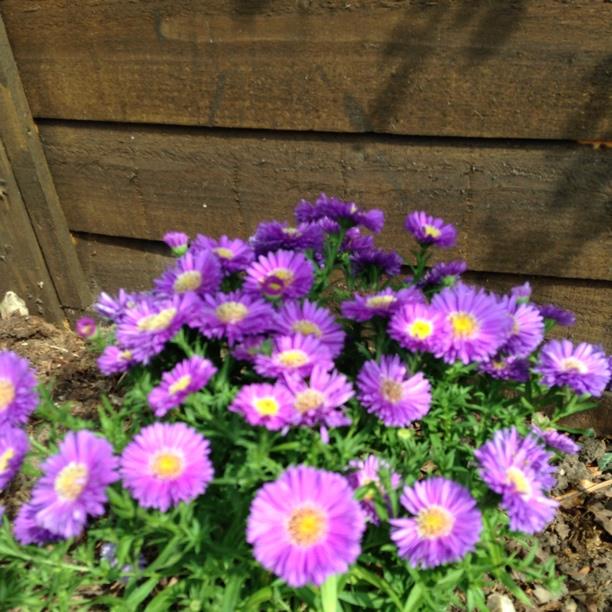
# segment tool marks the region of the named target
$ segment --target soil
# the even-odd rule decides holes
[[[579,456],[567,456],[559,466],[557,486],[552,493],[560,501],[560,509],[554,522],[539,538],[541,544],[540,557],[542,561],[553,555],[557,561],[557,571],[565,580],[565,592],[558,597],[542,588],[532,588],[528,583],[522,586],[536,605],[532,610],[572,612],[576,611],[601,612],[612,608],[612,454],[612,445],[610,439],[583,437],[578,441],[583,445]],[[22,317],[16,316],[6,320],[0,320],[0,350],[12,350],[30,360],[42,382],[53,382],[55,402],[70,402],[74,413],[85,418],[95,415],[100,395],[104,394],[116,401],[115,381],[101,376],[97,369],[94,356],[88,350],[85,342],[72,331],[58,328],[35,316]],[[490,609],[500,609],[500,594],[493,594],[490,600]],[[525,610],[523,606],[515,604],[517,610]]]

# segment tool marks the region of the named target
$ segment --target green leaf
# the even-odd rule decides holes
[[[350,573],[357,578],[363,580],[384,591],[399,610],[403,610],[403,606],[401,601],[397,594],[389,584],[387,581],[366,569],[361,566],[354,566]]]
[[[425,589],[422,583],[416,583],[413,587],[410,592],[409,596],[404,606],[403,612],[412,612],[419,609],[419,606],[424,594]]]
[[[323,612],[337,612],[338,606],[339,608],[337,595],[338,579],[337,575],[331,575],[321,586],[321,594],[322,608]]]
[[[245,577],[237,575],[233,575],[230,579],[225,589],[221,607],[221,612],[232,612],[236,609],[240,594],[241,587]]]
[[[496,577],[501,581],[511,594],[515,596],[522,603],[531,608],[533,605],[531,601],[527,595],[511,577],[511,576],[504,572],[496,572]]]
[[[155,576],[155,577],[150,578],[140,586],[133,590],[126,599],[126,605],[131,609],[136,610],[139,606],[150,594],[157,585],[159,581],[159,577]]]

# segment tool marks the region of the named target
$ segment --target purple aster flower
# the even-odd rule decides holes
[[[345,333],[330,310],[319,305],[315,302],[305,300],[301,303],[297,301],[287,301],[281,307],[277,315],[276,324],[277,328],[281,334],[290,335],[296,333],[300,333],[306,336],[311,335],[315,337],[328,348],[333,358],[337,357],[342,351],[344,345]]]
[[[431,389],[429,381],[420,372],[408,378],[406,368],[397,355],[381,357],[380,364],[373,360],[365,362],[357,376],[358,397],[368,411],[374,414],[388,426],[395,427],[403,427],[424,416],[429,411],[431,403]]]
[[[37,382],[35,375],[28,361],[11,351],[0,351],[0,428],[4,427],[24,424],[30,415],[36,408],[38,404],[38,395],[36,390]]]
[[[387,251],[376,248],[366,250],[361,250],[351,255],[350,259],[354,273],[358,274],[366,270],[370,267],[376,268],[388,276],[394,276],[400,273],[404,260],[396,251]]]
[[[291,227],[285,222],[272,221],[260,223],[257,227],[254,236],[250,239],[256,255],[264,255],[270,252],[282,249],[289,250],[302,250],[311,249],[318,252],[322,251],[325,235],[322,227],[316,223],[302,223],[295,227]]]
[[[207,294],[203,299],[203,304],[198,316],[198,325],[203,334],[210,338],[226,338],[231,345],[249,335],[253,335],[268,331],[274,327],[275,311],[271,304],[252,294],[245,293],[241,291],[236,291],[229,293]]]
[[[527,280],[524,284],[513,287],[510,291],[510,295],[516,299],[517,303],[527,303],[532,293],[532,289],[530,284]]]
[[[403,347],[412,351],[426,351],[434,353],[439,351],[442,339],[448,335],[448,324],[443,314],[426,303],[410,303],[403,306],[392,315],[388,329],[389,335],[396,340]]]
[[[189,237],[186,233],[175,231],[165,233],[163,240],[172,251],[175,256],[181,256],[185,254],[188,248],[189,241]]]
[[[554,468],[549,462],[551,455],[540,446],[534,437],[521,437],[515,427],[511,428],[496,431],[493,438],[475,451],[475,456],[480,466],[479,474],[489,488],[502,496],[501,506],[508,512],[511,530],[533,533],[540,531],[553,519],[558,503],[544,494],[554,485],[555,480],[553,476]]]
[[[231,239],[224,235],[217,240],[208,237],[203,235],[198,235],[193,246],[194,249],[207,249],[212,251],[218,259],[220,263],[222,271],[226,274],[237,272],[245,270],[254,260],[254,253],[252,247],[241,239]]]
[[[20,429],[7,426],[0,427],[0,492],[11,481],[19,469],[29,448],[28,436]]]
[[[376,248],[373,237],[370,235],[364,235],[359,227],[352,227],[346,231],[341,247],[342,251],[354,254],[372,250]]]
[[[38,526],[64,538],[78,536],[82,531],[89,516],[101,516],[104,512],[104,506],[107,500],[106,487],[118,479],[116,472],[117,460],[109,442],[86,430],[75,432],[69,432],[60,445],[58,453],[48,458],[41,466],[44,473],[32,492],[32,504],[36,509],[35,520]]]
[[[298,376],[292,376],[286,377],[286,385],[292,395],[291,401],[294,417],[294,424],[309,426],[322,425],[326,427],[336,427],[349,425],[351,420],[342,409],[346,403],[354,396],[354,390],[346,376],[334,370],[330,372],[325,368],[315,364],[308,381]]]
[[[302,465],[288,468],[275,482],[265,484],[257,493],[252,503],[247,524],[247,541],[254,546],[254,555],[258,562],[293,587],[299,587],[309,584],[321,585],[329,576],[345,573],[361,552],[360,541],[365,528],[364,516],[347,480],[338,474]]]
[[[543,430],[535,425],[531,425],[531,430],[537,437],[543,441],[545,445],[563,453],[573,455],[577,454],[581,447],[576,443],[567,435],[561,433],[552,428]]]
[[[568,310],[563,309],[552,304],[539,305],[540,313],[544,319],[548,319],[561,326],[571,326],[575,325],[576,319],[575,314]]]
[[[542,382],[548,387],[568,385],[578,395],[589,394],[595,396],[601,396],[605,389],[610,377],[609,361],[603,351],[599,348],[584,342],[575,347],[568,339],[550,341],[543,346],[536,369],[542,376]]]
[[[369,490],[366,494],[360,501],[361,508],[364,512],[366,519],[375,524],[379,524],[379,519],[374,500],[376,488],[384,500],[388,501],[388,497],[381,479],[381,472],[385,471],[389,472],[390,485],[393,489],[397,489],[400,485],[401,481],[400,475],[392,471],[387,462],[383,460],[379,460],[377,456],[373,455],[369,455],[364,459],[355,459],[350,462],[349,466],[352,471],[348,474],[347,479],[350,485],[354,490],[371,485]]]
[[[531,354],[541,343],[544,337],[544,321],[537,308],[533,305],[525,303],[520,303],[513,309],[512,316],[512,326],[510,335],[504,349],[514,355],[521,357],[525,357]]]
[[[22,505],[14,521],[13,528],[15,538],[20,544],[25,545],[33,544],[42,545],[57,541],[62,538],[56,534],[42,527],[37,523],[36,518],[39,508],[29,503]]]
[[[530,365],[527,359],[514,356],[507,356],[497,355],[489,361],[481,363],[479,367],[480,371],[488,374],[496,379],[503,380],[508,380],[516,382],[528,382],[530,375]]]
[[[334,197],[329,197],[322,192],[313,205],[305,200],[300,201],[296,207],[295,211],[296,219],[300,222],[314,222],[327,219],[340,223],[344,223],[348,226],[360,225],[370,230],[375,233],[379,233],[382,229],[384,225],[384,213],[379,209],[361,210],[354,202],[346,202]]]
[[[117,329],[117,339],[122,346],[132,354],[132,359],[138,362],[149,363],[150,359],[162,351],[165,345],[181,328],[183,324],[192,321],[200,308],[201,302],[193,293],[189,292],[182,296],[176,295],[171,298],[163,298],[155,299],[149,298],[141,299],[138,304],[126,312]]]
[[[373,294],[364,295],[357,293],[354,294],[354,299],[342,302],[341,307],[341,313],[346,318],[360,322],[364,322],[369,320],[376,316],[389,316],[399,309],[403,304],[412,303],[421,303],[426,300],[420,290],[415,287],[411,287],[397,291],[388,288]]]
[[[157,417],[162,417],[171,409],[181,404],[189,395],[198,391],[204,387],[215,373],[217,369],[210,361],[199,356],[194,356],[179,362],[171,371],[163,373],[161,382],[148,394],[148,401]]]
[[[417,482],[410,487],[405,487],[401,500],[402,505],[414,518],[405,518],[391,519],[391,539],[396,543],[400,557],[406,559],[411,566],[417,568],[430,568],[458,561],[474,549],[479,540],[482,529],[482,517],[474,499],[466,488],[451,480],[441,477],[434,477],[427,480]]]
[[[85,316],[80,318],[76,321],[75,330],[80,337],[85,339],[90,338],[94,336],[96,332],[96,322],[93,318]]]
[[[109,376],[115,374],[122,373],[126,371],[133,365],[137,363],[133,358],[132,352],[114,345],[108,345],[97,359],[97,364],[102,374]]]
[[[457,232],[453,225],[444,223],[443,219],[430,216],[423,211],[415,211],[406,216],[404,223],[405,229],[411,233],[421,245],[434,245],[443,248],[450,248],[454,246],[456,242]]]
[[[101,317],[114,322],[119,322],[126,311],[135,306],[138,302],[146,294],[131,294],[121,288],[115,298],[104,292],[101,292],[96,303],[92,306]]]
[[[281,383],[271,384],[261,383],[243,386],[229,407],[230,411],[240,414],[252,425],[263,426],[270,430],[279,430],[294,423],[295,419],[293,411],[293,399],[287,388]]]
[[[275,252],[260,256],[257,261],[250,265],[246,272],[246,277],[244,289],[269,297],[297,298],[306,296],[312,287],[313,279],[313,270],[312,265],[302,253],[280,250]]]
[[[263,376],[276,377],[283,375],[297,374],[301,376],[308,376],[311,372],[316,363],[326,369],[332,369],[333,361],[328,348],[312,335],[305,336],[299,333],[285,336],[277,336],[274,340],[271,355],[257,355],[255,362],[255,370]]]
[[[449,287],[454,285],[458,281],[460,276],[467,270],[467,263],[463,260],[457,260],[448,262],[442,262],[435,265],[426,273],[419,286],[434,286],[441,285],[445,287]]]
[[[182,423],[165,424],[155,423],[144,428],[124,450],[121,457],[121,477],[124,485],[132,494],[142,507],[159,509],[162,513],[181,502],[188,502],[203,494],[213,477],[213,467],[209,457],[210,448],[207,440],[195,430]]]
[[[269,354],[271,350],[271,339],[266,335],[247,336],[240,342],[232,347],[231,353],[234,358],[241,361],[246,361],[254,364],[258,354]]]
[[[484,361],[493,356],[507,339],[511,330],[512,322],[506,310],[494,297],[483,290],[476,290],[459,282],[456,286],[444,289],[433,297],[432,306],[444,315],[449,325],[449,332],[444,341],[444,347],[439,355],[450,363],[458,359],[466,364],[472,361]]]
[[[167,297],[194,292],[201,296],[219,289],[221,281],[221,268],[217,257],[207,249],[197,250],[192,249],[176,261],[175,265],[170,268],[159,278],[154,281],[155,287],[158,294]]]

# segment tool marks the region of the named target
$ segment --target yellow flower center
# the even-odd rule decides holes
[[[433,332],[433,325],[431,321],[424,319],[416,319],[408,326],[408,334],[412,337],[421,340],[428,338]]]
[[[181,453],[173,449],[165,449],[155,454],[151,462],[151,470],[153,475],[163,480],[172,480],[177,478],[183,473],[185,466],[184,458]]]
[[[215,311],[217,318],[224,323],[229,324],[234,324],[240,322],[247,316],[248,312],[247,306],[240,302],[232,301],[228,301],[217,307]]]
[[[512,323],[512,329],[511,334],[514,335],[518,335],[520,331],[520,327],[518,319],[513,315],[511,315]]]
[[[300,333],[304,335],[313,335],[317,337],[321,337],[322,331],[318,325],[311,321],[307,320],[300,320],[293,323],[292,326],[293,331]]]
[[[298,508],[292,512],[287,524],[287,530],[291,543],[297,546],[304,547],[310,547],[320,542],[326,534],[328,522],[324,513],[315,507],[307,507]]]
[[[195,291],[201,286],[202,280],[202,276],[201,272],[195,270],[192,270],[181,273],[176,279],[173,286],[174,293],[183,293],[189,291]]]
[[[258,398],[254,400],[253,405],[255,409],[260,415],[265,416],[274,416],[280,411],[280,406],[278,402],[275,398],[271,397],[264,397],[262,398]]]
[[[366,307],[371,308],[385,308],[389,306],[396,301],[396,297],[393,295],[384,295],[380,296],[372,296],[366,300]]]
[[[131,351],[127,350],[120,352],[120,358],[126,361],[128,361],[132,359],[133,355]]]
[[[577,358],[573,357],[568,357],[562,360],[561,365],[562,370],[568,372],[573,371],[577,372],[581,374],[587,374],[589,370],[587,364]],[[0,404],[1,407],[1,401]]]
[[[169,386],[168,390],[171,395],[178,393],[185,390],[191,384],[192,378],[190,374],[185,374],[178,379],[172,384]]]
[[[292,368],[297,368],[303,366],[309,362],[309,358],[307,354],[303,351],[299,349],[294,349],[290,350],[283,351],[279,354],[278,359],[279,363],[284,366]]]
[[[152,332],[165,330],[171,324],[177,312],[176,308],[171,307],[163,310],[156,314],[147,315],[140,320],[137,325],[139,330]]]
[[[456,312],[449,315],[450,322],[452,326],[454,335],[459,338],[468,339],[473,337],[478,332],[478,323],[474,316],[464,312]]]
[[[0,412],[6,410],[15,397],[15,388],[11,381],[7,379],[0,379]]]
[[[221,258],[224,259],[230,260],[234,258],[234,253],[231,249],[223,247],[218,247],[214,249],[213,248],[214,253]]]
[[[392,379],[384,379],[381,385],[381,392],[384,399],[392,403],[396,403],[402,399],[403,395],[403,389],[401,383]]]
[[[295,408],[298,412],[303,413],[320,408],[324,401],[324,395],[320,392],[314,389],[308,389],[297,394],[294,404]]]
[[[431,539],[448,535],[451,532],[455,522],[455,519],[449,511],[442,507],[434,505],[419,512],[416,518],[418,532],[421,537]]]
[[[530,495],[532,490],[531,484],[529,482],[523,471],[518,468],[513,466],[509,468],[506,473],[507,479],[509,483],[514,485],[516,492],[521,494]]]
[[[441,230],[433,226],[428,224],[424,224],[423,228],[425,235],[429,237],[438,238],[441,234]]]
[[[294,227],[287,227],[282,229],[282,232],[287,235],[292,236],[297,235],[298,233],[298,229]]]
[[[73,501],[77,499],[87,484],[89,471],[86,465],[76,462],[71,462],[61,470],[55,480],[54,487],[59,498],[64,501]]]
[[[4,451],[0,456],[0,474],[2,474],[7,470],[9,463],[14,456],[15,452],[13,448],[10,447]]]

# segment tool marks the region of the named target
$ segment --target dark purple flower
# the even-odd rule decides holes
[[[460,277],[467,269],[467,263],[463,260],[457,260],[448,262],[442,262],[435,265],[426,273],[419,286],[431,286],[440,285],[444,287],[448,287],[453,285],[458,281]]]
[[[341,246],[341,250],[348,253],[357,254],[365,251],[369,251],[376,248],[375,246],[374,239],[371,235],[364,235],[359,227],[352,227],[347,230],[343,242]]]
[[[25,545],[34,544],[43,545],[60,540],[60,536],[40,526],[36,520],[36,516],[40,508],[29,503],[22,505],[14,521],[13,528],[15,538],[20,544]]]
[[[210,250],[218,258],[223,272],[228,274],[245,270],[254,260],[254,253],[252,247],[241,239],[231,239],[224,235],[217,240],[199,234],[194,241],[192,249],[197,250]]]
[[[423,303],[425,299],[421,291],[415,287],[411,287],[397,291],[393,291],[390,287],[376,293],[363,295],[358,293],[354,293],[354,299],[341,302],[341,313],[345,318],[360,322],[364,322],[369,320],[376,316],[389,316],[396,312],[402,305],[410,303]]]
[[[173,267],[168,270],[159,278],[154,281],[157,293],[165,297],[171,297],[176,294],[180,295],[192,292],[202,296],[209,292],[213,292],[219,289],[221,281],[221,268],[217,258],[210,250],[196,250],[192,249],[178,259]]]
[[[20,429],[6,426],[0,427],[0,492],[11,481],[19,469],[29,448],[29,443],[27,434]]]
[[[415,211],[406,216],[404,224],[405,229],[411,233],[421,245],[434,245],[443,248],[449,248],[454,246],[456,242],[457,232],[454,226],[450,224],[445,224],[442,218],[435,218],[422,211]]]
[[[366,250],[361,250],[352,254],[350,258],[353,270],[357,275],[371,266],[378,268],[384,274],[388,276],[393,276],[400,273],[403,262],[403,258],[395,251],[387,251],[376,248]]]
[[[534,434],[544,442],[547,446],[566,454],[574,455],[578,453],[581,447],[577,444],[568,436],[559,432],[552,428],[543,430],[535,425],[532,425],[531,429]]]
[[[546,319],[552,320],[557,324],[563,326],[571,326],[575,325],[576,319],[575,314],[568,310],[563,309],[552,304],[539,305],[540,314]]]
[[[518,302],[517,298],[513,296],[505,296],[499,301],[506,309],[510,317],[512,324],[509,336],[501,350],[506,353],[519,357],[528,357],[540,344],[544,337],[544,321],[537,307],[531,304]]]
[[[296,207],[295,211],[296,217],[299,222],[315,222],[326,218],[341,223],[345,223],[348,227],[357,225],[361,225],[375,233],[379,233],[382,229],[384,225],[384,213],[379,209],[361,210],[354,202],[346,202],[334,197],[330,197],[322,193],[313,204],[304,200],[300,201]]]
[[[318,252],[322,251],[325,235],[324,231],[318,223],[302,223],[295,227],[291,227],[285,222],[272,221],[260,223],[257,227],[255,233],[250,241],[257,256],[282,249],[297,251],[311,249]]]
[[[484,372],[497,379],[504,380],[508,380],[518,382],[528,382],[530,375],[530,365],[528,359],[522,358],[515,356],[506,356],[498,355],[489,361],[481,363],[479,367],[480,371]]]
[[[133,356],[132,352],[126,349],[123,349],[115,345],[108,345],[103,351],[97,360],[98,367],[103,374],[108,376],[124,372],[137,363]]]
[[[172,250],[173,254],[177,256],[181,256],[186,253],[188,247],[189,241],[189,237],[186,233],[175,231],[165,233],[163,240]]]

